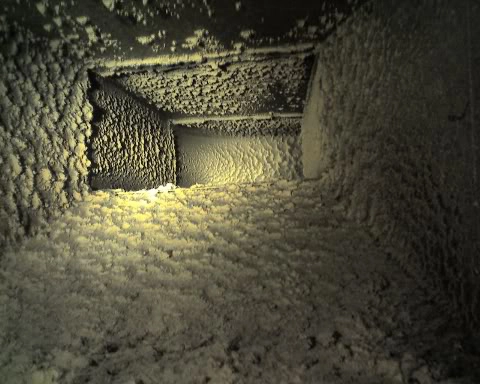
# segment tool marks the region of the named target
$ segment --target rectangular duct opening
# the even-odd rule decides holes
[[[91,188],[96,189],[120,189],[130,190],[149,189],[170,183],[183,187],[199,184],[217,184],[270,181],[280,179],[292,180],[302,177],[301,124],[307,91],[314,60],[312,52],[270,54],[261,56],[220,58],[198,63],[130,68],[122,67],[103,76],[97,72],[92,75],[90,99],[96,111],[95,130],[90,149],[91,167]]]

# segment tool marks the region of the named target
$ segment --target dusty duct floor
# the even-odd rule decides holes
[[[0,383],[120,383],[124,384],[177,383],[461,383],[477,381],[441,380],[474,372],[474,364],[452,327],[455,321],[432,304],[432,297],[394,263],[360,227],[342,218],[342,206],[321,197],[321,185],[311,182],[278,182],[269,184],[179,189],[165,193],[155,191],[128,193],[117,191],[96,192],[19,249],[9,251],[1,260],[0,328],[5,330],[0,353]]]
[[[480,196],[478,141],[480,96],[480,1],[471,0],[233,0],[0,0],[0,384],[151,384],[162,383],[479,384],[480,380]],[[120,192],[111,189],[146,190],[170,183],[187,187],[200,182],[206,186],[170,191]],[[303,182],[302,177],[323,182]]]

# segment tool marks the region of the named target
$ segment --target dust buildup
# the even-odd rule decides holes
[[[27,241],[19,249],[7,252],[0,261],[0,304],[0,328],[4,330],[0,352],[0,381],[7,384],[20,382],[49,383],[170,383],[237,383],[294,382],[399,384],[407,382],[433,383],[447,376],[459,361],[472,373],[473,361],[458,348],[452,355],[450,346],[459,342],[458,336],[448,331],[449,315],[432,321],[431,313],[441,310],[432,305],[432,298],[387,257],[362,227],[344,218],[342,204],[321,197],[325,186],[312,182],[277,182],[268,184],[180,189],[166,193],[106,191],[93,193],[50,226],[48,231]],[[435,362],[442,357],[447,366]]]
[[[474,82],[468,82],[468,51],[473,55],[474,72],[478,74],[480,23],[472,24],[472,46],[467,45],[466,16],[477,21],[480,16],[479,6],[473,7],[469,15],[463,3],[444,1],[401,2],[382,1],[355,16],[342,26],[324,43],[319,46],[318,67],[303,127],[304,162],[311,177],[322,177],[332,183],[332,191],[348,203],[350,217],[369,225],[374,235],[385,246],[401,246],[407,251],[399,255],[399,260],[405,268],[419,275],[419,281],[427,277],[435,282],[437,288],[447,291],[455,308],[462,311],[465,320],[474,331],[480,323],[480,260],[478,256],[480,235],[478,198],[480,191],[473,184],[472,170],[478,169],[474,155],[479,149],[472,147],[472,121],[467,118],[452,121],[449,115],[461,115],[467,106],[478,108],[478,98],[473,100],[468,96],[471,88],[480,89],[480,77],[476,76]]]
[[[1,180],[0,185],[0,248],[33,232],[49,218],[67,208],[72,200],[79,200],[88,190],[86,182],[89,162],[85,154],[85,143],[91,132],[89,122],[92,115],[91,107],[86,99],[88,84],[86,70],[76,58],[66,53],[51,52],[47,44],[35,42],[31,35],[20,28],[3,24],[0,33],[0,145],[2,149],[0,155]]]
[[[201,133],[222,134],[237,137],[284,136],[296,136],[300,135],[301,129],[301,118],[287,118],[277,117],[256,119],[253,117],[248,118],[225,120],[220,119],[214,120],[201,119],[183,122],[178,125],[178,130],[185,128],[190,128]]]
[[[200,29],[194,31],[193,35],[186,38],[184,43],[182,43],[182,48],[193,50],[202,50],[206,52],[214,52],[225,51],[225,46],[219,42],[216,38],[211,36],[208,30]]]
[[[172,113],[177,116],[200,116],[211,115],[218,116],[262,113],[274,110],[280,112],[302,112],[305,101],[305,96],[312,63],[311,58],[293,56],[284,58],[246,62],[209,63],[185,69],[149,71],[141,73],[135,73],[119,77],[117,81],[130,91],[147,100],[162,110]]]
[[[96,129],[92,141],[92,187],[97,189],[114,188],[122,188],[128,190],[134,190],[157,187],[169,183],[175,183],[175,147],[172,132],[166,120],[161,118],[159,112],[146,105],[145,103],[130,96],[114,83],[97,78],[97,87],[92,93],[91,98],[100,115],[99,121],[95,122]]]
[[[105,1],[9,0],[2,2],[0,22],[0,382],[9,384],[118,383],[280,383],[479,383],[480,274],[478,156],[480,4],[474,1],[420,0],[370,2],[351,18],[332,4],[320,11],[285,18],[276,37],[264,32],[281,19],[260,9],[256,0],[233,1],[227,6],[236,17],[226,34],[215,32],[215,22],[221,18],[220,2],[184,0]],[[96,121],[110,124],[96,145],[98,165],[112,187],[119,180],[137,187],[162,184],[175,170],[173,146],[167,126],[143,101],[155,105],[175,118],[263,114],[269,112],[302,113],[312,64],[301,52],[315,40],[318,63],[302,128],[303,162],[316,181],[195,187],[189,190],[168,186],[131,194],[120,190],[88,193],[89,150],[93,112],[87,98],[88,78],[85,68],[107,68],[128,92],[96,94],[106,113]],[[287,177],[270,164],[299,167],[298,137],[280,134],[273,143],[259,133],[266,122],[258,122],[245,136],[264,158],[262,164],[270,174]],[[199,154],[202,164],[215,170],[210,179],[224,173],[229,181],[235,179],[218,159],[243,168],[251,181],[260,158],[255,154],[229,158],[222,146],[210,143],[214,162]],[[231,145],[241,125],[224,123],[225,147]],[[116,152],[132,139],[140,150],[126,147],[133,172]],[[266,19],[263,29],[240,21],[254,14]],[[150,65],[178,65],[184,62],[202,63],[194,70],[190,66],[144,69]],[[159,169],[153,170],[147,160],[166,150]],[[149,122],[162,131],[158,150],[149,145],[158,135]],[[206,55],[224,45],[237,51]],[[220,128],[211,123],[193,128],[212,131]],[[25,33],[10,17],[37,34]],[[120,136],[125,122],[128,126],[129,139]],[[266,47],[276,58],[259,55]],[[122,109],[139,111],[119,117]],[[245,41],[239,33],[251,30]],[[269,121],[267,130],[279,128]]]
[[[311,68],[312,57],[302,55],[240,62],[212,62],[179,68],[153,66],[139,73],[119,74],[109,77],[108,81],[146,103],[153,104],[175,123],[177,117],[184,118],[185,122],[175,125],[175,139],[177,163],[177,180],[181,186],[209,183],[257,182],[278,179],[294,179],[302,176],[300,143],[299,139],[300,119],[287,116],[299,116],[304,103],[309,72]],[[110,129],[106,123],[104,131],[117,138],[117,130],[128,138],[131,122],[121,122],[125,108],[121,106],[110,107],[111,120],[128,128]],[[102,168],[108,167],[109,158],[116,149],[108,146],[111,138],[94,138],[94,153],[97,143],[105,142],[103,154],[93,154],[103,161]],[[126,187],[122,181],[113,184],[94,183],[94,186]],[[171,181],[167,180],[147,185],[139,184],[144,188],[151,188]],[[127,117],[137,112],[130,108]],[[126,161],[124,165],[127,169],[131,161]],[[254,115],[245,115],[247,111]],[[148,160],[147,164],[156,164]]]
[[[237,137],[218,135],[204,135],[191,130],[185,132],[179,129],[177,136],[178,185],[186,187],[196,184],[219,184],[257,182],[270,181],[282,179],[289,180],[299,179],[302,175],[301,164],[301,151],[299,137],[292,136],[278,137],[269,136],[255,137]]]

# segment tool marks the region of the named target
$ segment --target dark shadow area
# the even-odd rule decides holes
[[[94,156],[93,157],[94,152],[93,143],[98,137],[99,133],[99,129],[98,124],[101,122],[105,115],[106,111],[99,106],[95,101],[94,94],[95,92],[100,90],[101,88],[100,84],[94,71],[88,69],[88,73],[89,87],[87,93],[87,98],[88,102],[92,105],[93,111],[93,116],[91,121],[92,133],[90,138],[87,144],[87,156],[91,164],[89,171],[88,178],[88,183],[90,187],[94,191],[99,188],[95,188],[93,181],[93,172],[92,170],[95,165]]]
[[[90,101],[96,112],[94,119],[95,133],[90,142],[89,153],[92,164],[90,172],[90,184],[93,189],[117,189],[132,190],[149,189],[175,182],[175,172],[174,168],[175,156],[173,138],[168,122],[163,114],[154,107],[124,89],[112,79],[95,76],[89,94]]]

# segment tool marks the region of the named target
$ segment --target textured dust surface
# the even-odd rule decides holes
[[[92,175],[92,186],[97,189],[122,188],[129,190],[136,190],[144,188],[151,188],[169,183],[175,182],[175,169],[176,165],[173,133],[168,124],[157,111],[149,107],[142,102],[128,95],[114,84],[98,79],[96,88],[92,93],[91,97],[96,113],[100,116],[94,121],[95,129],[91,145],[93,165],[91,169]]]
[[[30,41],[31,37],[0,21],[0,243],[0,250],[4,244],[17,241],[60,211],[68,207],[71,201],[80,200],[88,190],[86,180],[90,163],[86,155],[86,142],[91,134],[90,120],[92,116],[92,108],[85,100],[88,80],[83,65],[71,57],[61,54],[53,53],[40,44],[36,45]]]
[[[219,133],[236,137],[255,137],[264,135],[277,136],[292,136],[299,135],[301,128],[301,118],[280,117],[282,118],[271,117],[262,119],[248,118],[225,120],[203,120],[201,119],[181,122],[174,127],[180,132],[184,129],[194,129],[206,133]]]
[[[214,115],[218,116],[261,113],[273,111],[294,112],[302,112],[305,102],[308,81],[313,62],[312,57],[293,56],[282,58],[234,63],[229,62],[221,63],[213,62],[200,65],[188,69],[180,68],[166,71],[160,68],[156,71],[150,71],[125,75],[118,77],[117,81],[128,90],[155,105],[160,109],[171,113],[175,116],[197,116]]]
[[[196,184],[205,184],[210,183],[219,184],[268,181],[282,179],[291,180],[301,178],[301,154],[299,137],[275,137],[271,136],[257,137],[236,137],[221,135],[202,135],[192,130],[178,131],[177,140],[178,167],[177,172],[178,185],[186,187]]]
[[[457,311],[461,311],[473,332],[480,330],[480,185],[477,180],[477,170],[480,166],[478,154],[478,123],[480,119],[480,23],[480,3],[451,1],[376,1],[360,11],[319,46],[318,62],[302,130],[304,177],[315,178],[325,174],[337,184],[336,191],[340,197],[349,201],[349,216],[368,224],[384,244],[394,243],[405,249],[399,260],[407,268],[413,264],[421,265],[427,276],[450,297]]]
[[[68,211],[46,231],[27,241],[19,248],[7,252],[0,260],[0,328],[6,331],[0,335],[0,382],[7,383],[298,383],[430,383],[447,375],[459,374],[460,357],[451,352],[456,338],[447,328],[448,317],[432,304],[432,295],[427,295],[380,250],[362,228],[342,218],[342,207],[321,197],[321,185],[311,182],[277,182],[273,184],[192,187],[166,193],[155,190],[135,192],[109,191],[97,192]],[[450,364],[447,368],[440,363],[442,358]],[[468,382],[451,380],[443,383]]]

